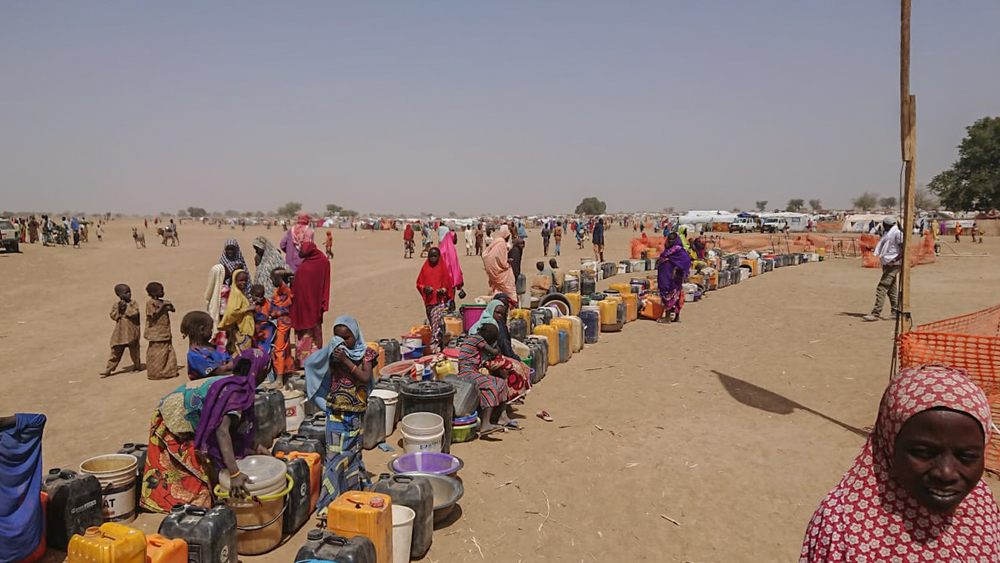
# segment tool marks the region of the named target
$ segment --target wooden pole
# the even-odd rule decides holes
[[[909,93],[910,41],[910,14],[911,0],[901,0],[900,94],[901,149],[904,166],[904,176],[903,215],[901,229],[903,234],[902,263],[900,278],[900,301],[897,316],[897,330],[902,329],[905,333],[904,323],[910,314],[910,287],[911,271],[910,260],[912,253],[911,244],[915,222],[915,165],[916,143],[916,104],[915,97]]]

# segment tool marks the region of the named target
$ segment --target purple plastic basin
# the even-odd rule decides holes
[[[388,466],[393,473],[422,472],[443,475],[454,475],[464,466],[464,462],[458,457],[448,454],[437,452],[417,452],[403,455],[391,461]]]

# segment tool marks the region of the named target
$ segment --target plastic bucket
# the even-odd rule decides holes
[[[305,417],[304,401],[305,397],[303,392],[295,390],[283,390],[286,425],[287,431],[293,433],[298,430]]]
[[[442,417],[436,413],[426,412],[417,412],[406,415],[402,420],[402,430],[408,434],[416,437],[437,435],[444,427],[444,422]]]
[[[382,399],[385,405],[385,419],[386,421],[385,426],[387,435],[391,434],[395,428],[395,421],[396,407],[399,396],[397,392],[385,389],[376,389],[371,392],[371,396],[378,397]]]
[[[412,509],[405,506],[392,504],[392,529],[393,563],[408,563],[410,559],[411,546],[415,513]]]
[[[466,333],[472,326],[478,322],[483,312],[486,308],[486,305],[473,305],[463,305],[460,307],[460,311],[463,321],[463,328]]]
[[[404,450],[407,453],[438,452],[442,452],[442,443],[444,436],[444,431],[443,427],[434,435],[419,435],[415,436],[408,433],[405,428],[401,431]]]
[[[286,475],[286,486],[279,487],[279,491],[246,499],[230,497],[228,491],[217,485],[215,489],[215,496],[221,499],[235,513],[237,524],[237,552],[241,555],[254,555],[266,553],[279,545],[283,538],[283,528],[288,496],[294,485],[291,475]]]
[[[132,522],[136,517],[136,476],[138,461],[135,456],[128,454],[109,454],[90,458],[80,464],[80,473],[95,475],[102,488],[102,497],[104,522]]]

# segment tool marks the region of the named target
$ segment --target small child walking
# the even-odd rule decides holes
[[[187,356],[188,377],[192,380],[196,380],[218,375],[224,375],[231,374],[233,370],[233,360],[227,353],[218,351],[214,345],[210,343],[213,333],[213,319],[208,313],[201,311],[191,311],[183,317],[180,329],[183,337],[189,339],[189,350]]]
[[[164,287],[158,282],[151,282],[145,287],[149,298],[146,305],[146,324],[145,337],[149,342],[147,350],[147,378],[151,380],[169,379],[178,376],[178,364],[176,354],[172,344],[172,334],[169,313],[175,311],[174,306],[168,301],[164,299]]]
[[[291,348],[291,326],[290,311],[292,300],[292,291],[286,283],[285,278],[288,272],[279,267],[274,269],[271,273],[271,280],[276,289],[268,304],[268,315],[274,322],[276,327],[272,347],[272,363],[275,374],[281,378],[283,385],[287,383],[288,376],[294,372],[295,368]]]
[[[251,287],[250,294],[250,304],[255,307],[254,314],[254,322],[255,328],[252,340],[252,346],[261,350],[266,354],[270,355],[272,349],[276,328],[270,317],[270,302],[264,298],[264,285],[256,284]]]
[[[130,286],[123,284],[117,284],[114,288],[118,301],[114,304],[110,313],[110,318],[117,323],[110,339],[111,353],[105,372],[100,373],[102,377],[110,376],[119,364],[127,347],[133,364],[129,371],[139,371],[143,368],[140,358],[140,312],[137,305],[132,299]]]

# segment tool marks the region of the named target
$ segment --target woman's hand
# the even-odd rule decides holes
[[[429,294],[433,292],[433,288],[431,286],[427,285],[423,287],[423,290],[424,292]]]
[[[446,289],[442,288],[440,288],[437,290],[437,294],[440,295],[446,295],[447,293]]]
[[[271,452],[264,446],[260,444],[258,444],[256,448],[256,452],[258,455],[262,455],[271,456]]]
[[[341,347],[337,347],[332,354],[334,359],[343,364],[346,364],[347,360],[346,351]]]
[[[237,498],[245,498],[251,496],[246,486],[250,481],[249,476],[241,472],[238,476],[230,478],[230,496]]]

